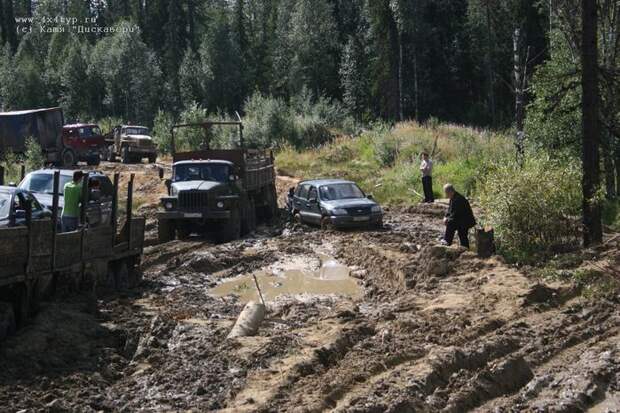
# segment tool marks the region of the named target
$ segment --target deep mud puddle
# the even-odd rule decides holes
[[[216,296],[237,295],[241,302],[256,301],[260,299],[255,285],[254,276],[266,301],[273,301],[282,296],[287,296],[302,300],[325,295],[343,296],[355,299],[362,297],[362,289],[350,275],[350,268],[327,257],[321,257],[321,264],[319,268],[286,268],[282,270],[274,269],[260,270],[254,273],[246,274],[224,281],[209,291]]]

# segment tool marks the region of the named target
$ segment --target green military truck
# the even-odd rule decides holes
[[[168,196],[161,198],[161,210],[158,214],[158,233],[160,242],[166,242],[177,238],[184,239],[195,233],[214,232],[219,242],[231,241],[255,229],[257,220],[269,220],[275,216],[277,209],[277,201],[275,185],[274,158],[271,150],[245,149],[243,139],[243,126],[241,122],[207,122],[175,125],[171,129],[173,158],[172,177],[166,180]],[[181,128],[203,128],[205,132],[205,139],[202,150],[176,153],[175,148],[175,131]],[[238,128],[239,141],[236,145],[238,149],[210,149],[209,144],[210,128],[217,126],[229,126]]]

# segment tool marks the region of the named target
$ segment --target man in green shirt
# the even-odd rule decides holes
[[[79,224],[80,210],[80,204],[82,196],[82,189],[83,171],[78,170],[73,173],[73,180],[64,185],[64,205],[61,218],[62,232],[68,232],[77,230]]]

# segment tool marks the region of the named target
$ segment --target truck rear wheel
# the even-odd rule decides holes
[[[277,197],[276,190],[274,185],[270,185],[270,186],[266,188],[265,197],[265,217],[268,221],[274,219],[277,215],[277,211],[278,207],[277,202]]]
[[[256,210],[255,203],[253,199],[248,199],[246,206],[245,211],[242,228],[242,234],[246,234],[250,233],[256,229]]]
[[[166,219],[159,219],[158,222],[158,239],[160,243],[170,242],[168,241],[174,240],[175,236],[175,226],[173,221]]]
[[[16,329],[16,324],[14,310],[12,304],[7,302],[0,302],[0,341],[1,341],[14,333]]]
[[[228,222],[224,223],[218,234],[218,238],[220,242],[228,242],[240,238],[241,234],[241,219],[238,207],[231,210],[231,216]]]
[[[98,156],[92,156],[87,159],[87,165],[92,166],[96,166],[100,164],[100,157]]]

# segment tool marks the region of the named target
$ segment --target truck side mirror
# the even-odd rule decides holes
[[[160,180],[164,178],[164,169],[161,167],[158,168],[158,173]]]
[[[26,219],[26,211],[22,209],[17,209],[19,210],[15,210],[15,219],[17,220],[21,220]]]
[[[169,193],[170,191],[172,182],[171,179],[166,179],[164,182],[164,183],[168,190]]]
[[[367,199],[372,200],[374,200],[374,196],[372,194],[368,194],[367,197]]]

